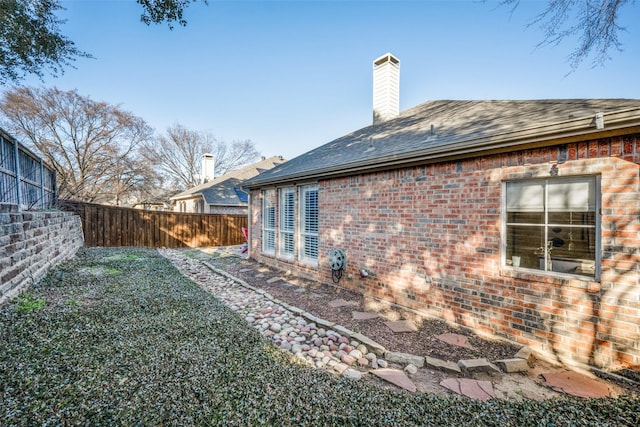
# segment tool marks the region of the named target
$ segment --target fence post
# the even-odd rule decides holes
[[[17,202],[18,210],[20,211],[22,210],[21,203],[21,190],[20,186],[21,176],[20,170],[19,151],[18,142],[14,140],[15,167],[16,177],[16,188]]]
[[[40,158],[40,205],[41,209],[45,210],[45,200],[44,181],[44,163],[42,158]]]

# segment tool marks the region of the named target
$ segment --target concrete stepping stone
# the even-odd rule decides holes
[[[565,371],[557,373],[543,373],[546,384],[555,390],[561,392],[574,396],[586,398],[597,398],[610,397],[612,394],[610,389],[606,384],[573,371]]]
[[[384,368],[380,369],[371,370],[370,373],[388,382],[411,392],[416,392],[417,388],[415,384],[411,381],[403,371],[396,369]]]
[[[388,327],[395,333],[399,333],[416,332],[418,329],[413,322],[406,320],[399,321],[390,321],[383,323]]]
[[[376,313],[362,312],[357,311],[353,311],[352,314],[352,319],[355,320],[371,320],[379,317],[380,316]]]
[[[482,381],[464,378],[449,378],[440,382],[440,385],[458,394],[471,398],[483,401],[489,400],[495,397],[492,383],[489,381]]]
[[[328,305],[333,308],[339,308],[341,307],[359,305],[359,303],[352,301],[347,301],[343,299],[337,299],[329,302]]]
[[[436,338],[444,342],[455,346],[464,347],[470,349],[475,349],[469,342],[467,337],[463,335],[451,333],[446,333],[436,336]]]

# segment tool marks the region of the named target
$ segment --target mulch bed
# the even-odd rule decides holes
[[[506,342],[485,339],[464,328],[457,328],[440,320],[421,317],[412,312],[367,298],[356,292],[300,278],[286,277],[282,280],[273,281],[274,278],[283,277],[282,272],[268,267],[253,260],[247,260],[234,257],[208,259],[213,265],[244,281],[257,288],[263,289],[274,297],[289,304],[300,308],[320,318],[331,321],[354,331],[359,332],[384,346],[387,350],[437,358],[452,361],[484,357],[491,361],[513,357],[520,347]],[[418,327],[418,332],[393,333],[384,322],[396,320],[412,320]],[[473,349],[448,344],[435,337],[445,333],[453,333],[466,336]],[[371,320],[353,320],[353,311],[376,312],[381,316]],[[353,304],[341,307],[331,307],[328,303],[337,299],[342,299]]]

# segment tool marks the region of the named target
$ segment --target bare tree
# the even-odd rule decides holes
[[[158,136],[154,141],[146,144],[144,154],[148,161],[158,167],[167,179],[167,184],[178,190],[182,190],[198,185],[200,181],[202,155],[206,153],[214,154],[216,177],[251,163],[258,158],[259,154],[251,140],[233,141],[229,147],[225,141],[216,139],[211,133],[191,130],[177,124],[166,129],[166,134]]]
[[[140,167],[136,161],[138,154],[138,147],[152,136],[152,129],[140,118],[115,106],[102,102],[96,102],[73,91],[63,91],[56,88],[44,89],[21,87],[5,92],[0,102],[0,110],[6,118],[4,125],[19,138],[33,145],[55,169],[58,176],[59,194],[63,198],[93,202],[114,202],[120,200],[131,189],[131,185],[123,187],[117,183],[121,181],[132,182],[132,177],[141,177]]]
[[[634,0],[549,0],[545,10],[536,16],[527,26],[537,25],[544,31],[545,37],[537,46],[557,45],[566,38],[578,37],[579,44],[568,57],[571,69],[575,70],[590,54],[594,53],[593,66],[602,65],[610,58],[609,53],[611,49],[622,50],[622,45],[618,38],[618,33],[627,29],[618,25],[619,14],[623,6],[629,3],[634,3]],[[510,6],[513,14],[522,0],[502,0],[501,4]]]

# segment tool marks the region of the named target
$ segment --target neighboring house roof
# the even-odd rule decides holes
[[[474,156],[481,152],[504,151],[529,144],[574,137],[591,133],[596,134],[632,127],[640,127],[640,99],[567,99],[563,100],[540,100],[430,101],[405,111],[396,118],[360,129],[301,155],[254,178],[245,183],[246,187],[252,188],[279,183],[346,175],[413,163],[421,163]],[[596,126],[595,113],[603,113],[604,130]]]
[[[245,181],[269,170],[286,161],[280,156],[274,156],[262,160],[258,162],[240,169],[233,171],[171,197],[172,201],[183,199],[188,199],[198,197],[202,197],[206,204],[224,206],[246,206],[247,202],[247,195],[240,190]]]

